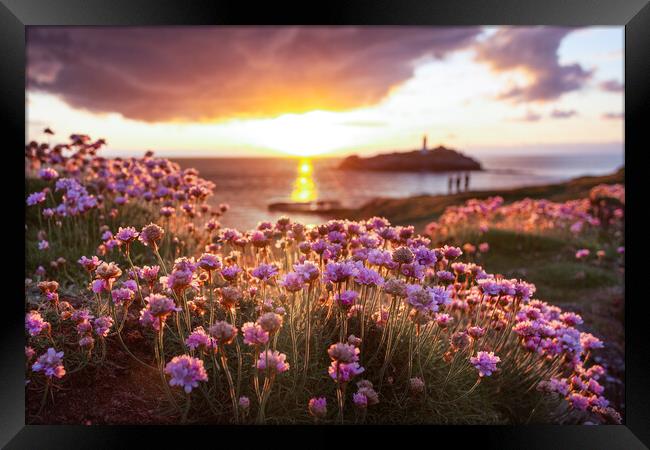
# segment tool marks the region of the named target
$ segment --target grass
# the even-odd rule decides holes
[[[447,207],[459,204],[473,198],[480,199],[498,195],[502,196],[507,204],[525,198],[541,199],[543,198],[558,202],[587,196],[591,188],[602,183],[624,183],[624,167],[612,174],[603,176],[590,176],[578,178],[562,183],[502,190],[472,191],[449,195],[424,195],[405,198],[377,198],[363,205],[360,209],[347,211],[346,217],[357,220],[369,218],[373,216],[381,216],[386,218],[396,225],[414,225],[417,231],[421,231],[425,225],[439,217]]]
[[[595,262],[595,252],[608,243],[596,236],[578,240],[561,237],[493,229],[481,235],[475,234],[459,235],[451,239],[457,244],[488,242],[491,250],[474,258],[491,273],[499,273],[510,278],[522,278],[537,285],[538,291],[536,297],[564,307],[577,305],[585,318],[586,328],[610,342],[614,336],[614,350],[621,347],[622,309],[616,309],[612,301],[622,289],[622,277],[618,266],[620,262],[612,248],[608,248],[608,256],[601,262]],[[414,399],[405,392],[407,353],[400,350],[388,370],[387,376],[394,376],[395,384],[383,385],[381,404],[368,409],[366,423],[512,424],[540,420],[558,408],[558,403],[525,388],[510,388],[504,393],[504,386],[516,385],[516,380],[500,381],[485,379],[480,387],[459,402],[453,400],[470,388],[475,376],[473,369],[465,370],[449,385],[445,385],[446,368],[436,363],[424,369],[428,392],[426,399]],[[337,332],[321,319],[320,338],[314,342],[313,355],[318,355],[318,362],[307,374],[304,386],[296,385],[296,377],[292,371],[286,381],[276,383],[272,392],[267,413],[268,423],[311,423],[311,418],[305,414],[306,401],[312,396],[327,395],[331,411],[335,409],[334,385],[324,370],[328,363],[326,346],[337,338],[326,335]],[[48,277],[60,280],[62,275],[69,276],[68,290],[78,292],[82,298],[85,282],[80,281],[84,275],[76,263],[80,256],[94,254],[101,237],[99,217],[77,223],[63,231],[63,238],[46,253],[36,250],[39,223],[35,208],[30,208],[26,217],[26,273],[28,277],[45,257],[64,257],[68,262],[64,273],[54,272],[48,267]],[[403,208],[398,219],[391,218],[398,224],[415,214],[422,224],[436,217],[448,206],[469,198],[501,195],[508,201],[529,197],[543,197],[557,200],[582,196],[594,185],[604,182],[604,177],[581,179],[558,185],[477,194],[467,193],[451,196],[426,197],[427,201],[419,204],[417,199],[402,200]],[[106,222],[114,233],[119,225],[141,227],[154,218],[154,211],[147,208],[128,206],[120,208],[120,215]],[[208,405],[196,394],[191,409],[195,423],[215,421]],[[144,248],[134,253],[135,265],[156,263]],[[215,387],[214,400],[224,412],[229,410],[229,399]],[[575,261],[575,251],[579,248],[591,248],[593,257],[588,261]],[[166,356],[186,351],[176,342],[165,342]],[[279,348],[290,354],[291,343],[285,330],[280,339]],[[348,402],[346,422],[362,420]],[[140,345],[149,348],[153,339],[150,332],[143,330],[145,338]],[[379,338],[368,330],[366,341],[370,348]],[[29,182],[26,193],[42,188],[41,182]],[[116,251],[106,258],[127,266]],[[380,210],[371,212],[364,207],[361,214],[392,216]],[[370,363],[366,365],[368,375],[378,372],[379,366]],[[243,306],[242,312],[249,317],[255,316],[251,305]],[[127,330],[140,328],[135,321],[127,321]],[[198,256],[196,249],[186,248],[182,254]],[[300,366],[300,354],[292,364],[296,368]],[[249,386],[243,393],[254,398]],[[624,176],[622,170],[611,179]],[[234,362],[235,357],[231,349],[229,359]],[[165,259],[170,262],[173,249]],[[427,204],[433,208],[424,214]],[[218,420],[229,420],[227,414]]]

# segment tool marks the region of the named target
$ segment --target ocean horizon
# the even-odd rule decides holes
[[[202,177],[215,183],[215,194],[210,200],[211,204],[228,203],[232,208],[221,220],[223,226],[247,229],[255,227],[259,221],[277,219],[285,213],[268,211],[268,204],[279,202],[320,200],[339,200],[345,208],[358,208],[374,198],[402,198],[420,195],[440,195],[449,193],[449,178],[453,176],[452,187],[456,192],[456,176],[461,176],[460,189],[465,190],[465,173],[451,172],[393,172],[347,171],[338,170],[337,166],[343,157],[322,157],[304,158],[289,156],[285,157],[220,157],[170,158],[185,168],[197,168]],[[624,165],[624,154],[620,152],[602,153],[580,153],[558,154],[492,154],[479,157],[484,170],[469,173],[469,191],[505,189],[561,182],[576,177],[611,173]],[[317,215],[287,214],[295,220],[307,223],[319,223],[326,219]]]

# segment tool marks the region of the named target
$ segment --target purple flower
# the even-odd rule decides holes
[[[453,259],[458,258],[461,254],[462,256],[462,251],[460,248],[456,247],[452,247],[445,245],[441,250],[446,259]]]
[[[308,410],[311,415],[316,418],[324,418],[327,413],[327,402],[325,397],[316,398],[314,397],[309,400],[308,406]]]
[[[241,409],[245,411],[246,411],[249,409],[250,405],[250,400],[249,398],[245,396],[241,396],[238,401],[238,404]]]
[[[605,346],[601,340],[589,333],[580,333],[580,343],[583,349],[587,351],[595,349],[603,348]]]
[[[56,352],[56,349],[50,347],[46,352],[42,354],[32,366],[33,372],[38,372],[42,371],[46,377],[52,378],[50,377],[62,378],[66,372],[63,363],[64,351]]]
[[[172,386],[179,386],[183,388],[185,392],[189,394],[194,388],[198,387],[199,381],[208,381],[208,376],[204,368],[202,360],[187,355],[175,356],[165,367],[164,372],[172,377],[168,383]]]
[[[32,206],[45,201],[47,195],[43,192],[34,192],[28,196],[26,202],[28,206]]]
[[[194,350],[198,348],[205,350],[213,346],[213,342],[211,337],[206,333],[203,327],[200,326],[195,328],[191,334],[188,337],[185,342],[188,348]]]
[[[216,321],[208,330],[208,332],[216,342],[220,345],[226,345],[232,343],[234,339],[237,335],[238,331],[236,327],[224,321]]]
[[[259,358],[257,362],[257,368],[262,371],[268,369],[273,372],[278,373],[283,373],[289,369],[289,365],[286,361],[286,355],[278,352],[279,351],[266,350],[268,351],[260,353]]]
[[[336,294],[335,299],[337,303],[341,308],[346,309],[350,308],[356,301],[358,297],[358,292],[351,290],[346,290],[340,294]]]
[[[325,272],[323,277],[325,282],[340,283],[345,281],[351,277],[351,276],[355,275],[358,269],[354,262],[350,261],[344,261],[340,262],[328,262],[325,268]]]
[[[51,168],[44,168],[40,170],[39,170],[38,174],[39,178],[45,181],[50,181],[58,177],[59,175],[57,171],[55,169]]]
[[[589,256],[590,252],[590,250],[586,249],[579,249],[576,253],[575,255],[576,259],[583,259]]]
[[[360,351],[356,346],[345,343],[339,342],[340,343],[332,344],[328,349],[328,354],[333,361],[344,363],[350,363],[358,361]]]
[[[273,264],[269,264],[263,263],[259,265],[259,266],[252,270],[251,274],[255,277],[263,281],[267,281],[278,274],[278,268]]]
[[[40,240],[38,243],[38,249],[42,251],[43,250],[47,250],[49,247],[49,242],[46,240]]]
[[[252,322],[247,322],[242,325],[242,332],[244,336],[244,343],[251,346],[258,345],[263,345],[267,343],[269,339],[269,333],[263,329],[260,325]]]
[[[479,351],[475,357],[471,357],[470,360],[471,364],[478,370],[480,377],[491,376],[493,372],[497,370],[496,364],[501,361],[499,357],[494,355],[494,353],[492,352]]]
[[[153,284],[158,277],[160,267],[156,265],[154,266],[143,266],[140,272],[140,277],[144,280],[148,282],[149,284]]]
[[[151,222],[150,224],[142,228],[138,237],[141,242],[145,245],[151,246],[156,249],[157,242],[161,240],[164,234],[164,230],[159,226]]]
[[[589,404],[589,398],[581,394],[575,393],[571,393],[567,399],[572,408],[580,411],[584,411],[588,408]]]
[[[198,262],[198,266],[204,270],[208,271],[217,270],[221,269],[222,265],[221,259],[216,255],[208,253],[204,253],[200,258]]]
[[[164,318],[173,312],[182,310],[176,306],[173,300],[163,295],[157,294],[152,294],[144,298],[148,305],[146,307],[154,317],[160,317]]]
[[[25,325],[26,329],[31,336],[35,336],[41,333],[45,329],[49,329],[49,323],[44,320],[38,311],[33,310],[27,313],[25,319]]]
[[[103,279],[96,279],[92,281],[91,286],[92,291],[97,294],[100,294],[105,291],[108,291],[108,283]]]
[[[368,400],[366,396],[362,393],[358,392],[354,394],[353,395],[353,404],[358,408],[363,409],[367,408],[368,404]]]
[[[309,283],[316,280],[320,273],[320,271],[317,265],[309,261],[305,261],[304,263],[300,264],[294,264],[294,271],[302,276],[305,282]]]
[[[139,235],[135,228],[129,227],[124,228],[120,226],[115,238],[124,243],[129,243],[136,239]]]
[[[354,279],[357,283],[365,285],[374,286],[382,286],[384,282],[383,278],[377,271],[367,268],[361,267],[357,269],[357,272]]]
[[[111,291],[111,296],[113,301],[115,305],[122,305],[123,303],[132,301],[135,297],[135,292],[128,288],[118,288],[120,289],[115,289]],[[105,281],[103,280],[94,280],[97,281]],[[102,288],[103,291],[103,285]]]
[[[344,363],[337,360],[332,361],[328,369],[328,372],[331,378],[337,383],[344,383],[348,382],[355,376],[360,374],[364,372],[364,368],[360,366],[358,362]]]
[[[84,269],[90,272],[94,271],[102,262],[97,256],[93,256],[90,258],[85,257],[87,256],[82,256],[78,261],[78,263],[84,267]]]
[[[106,337],[108,334],[113,324],[113,319],[108,316],[103,316],[96,318],[93,322],[93,326],[95,333],[99,336]]]
[[[302,275],[298,273],[294,272],[289,272],[284,276],[280,282],[280,285],[284,287],[287,291],[292,292],[296,292],[301,290],[304,286],[305,281]]]

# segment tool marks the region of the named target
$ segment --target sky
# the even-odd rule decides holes
[[[623,152],[624,27],[558,28],[554,27],[402,27],[29,27],[27,33],[27,58],[26,119],[28,140],[47,140],[44,127],[55,130],[53,141],[77,132],[108,140],[106,155],[137,156],[149,149],[168,157],[251,156],[340,156],[419,148],[425,134],[431,147],[441,144],[478,156],[488,153]]]

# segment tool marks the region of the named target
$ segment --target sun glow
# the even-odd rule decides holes
[[[308,159],[301,159],[298,165],[298,174],[294,184],[294,188],[291,195],[291,200],[295,202],[307,202],[317,200],[317,195],[316,186],[312,176],[313,168],[311,161]]]
[[[354,145],[358,139],[357,134],[353,128],[341,124],[341,117],[340,113],[324,111],[314,111],[303,114],[285,114],[273,119],[248,120],[238,125],[250,130],[249,136],[252,144],[261,147],[279,151],[293,155],[305,157],[323,154]]]

